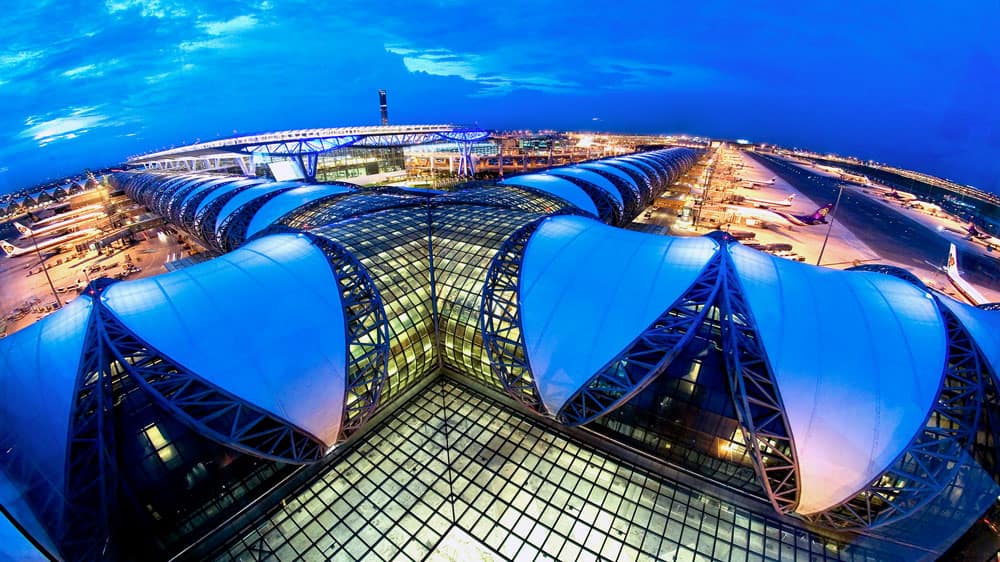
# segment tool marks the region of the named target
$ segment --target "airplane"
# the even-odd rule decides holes
[[[765,199],[761,199],[753,197],[744,197],[744,200],[752,202],[756,204],[755,207],[765,208],[769,206],[775,206],[790,207],[796,195],[794,194],[790,194],[785,199],[778,201]]]
[[[936,215],[937,213],[942,211],[941,207],[935,204],[917,199],[914,199],[906,204],[907,207],[931,213]]]
[[[964,279],[961,276],[957,266],[957,250],[956,246],[953,242],[950,246],[947,262],[945,267],[937,266],[928,262],[927,263],[935,267],[938,271],[944,272],[954,288],[966,299],[972,304],[976,306],[990,302],[989,300]]]
[[[54,222],[89,213],[102,209],[103,205],[90,205],[68,211],[64,213],[57,214],[37,221],[33,221],[31,227],[36,228],[46,226]]]
[[[893,189],[885,196],[899,200],[904,201],[912,201],[917,199],[917,196],[907,192],[903,192]]]
[[[979,230],[974,223],[970,221],[966,227],[964,232],[960,230],[946,227],[943,229],[961,235],[966,239],[985,246],[989,252],[996,248],[1000,248],[1000,238],[994,237]]]
[[[765,223],[777,224],[789,227],[794,226],[807,226],[827,223],[826,218],[834,204],[827,204],[817,209],[812,215],[794,215],[778,211],[772,210],[734,206],[726,206],[727,210],[741,217],[755,219]]]
[[[85,238],[89,238],[100,233],[100,229],[92,228],[71,233],[38,243],[37,248],[39,251],[49,248],[62,246]],[[18,257],[35,251],[35,247],[25,248],[16,246],[5,240],[0,240],[0,247],[8,258]]]
[[[99,217],[104,213],[100,212],[93,212],[48,225],[36,230],[37,225],[33,225],[31,229],[16,221],[13,223],[15,227],[21,234],[20,238],[22,239],[33,235],[37,237],[44,236],[49,233],[55,232],[69,228],[78,223],[93,218]]]
[[[764,187],[773,185],[777,178],[773,177],[769,180],[765,181],[749,180],[740,178],[740,181],[746,182],[751,188],[756,188],[757,186]]]

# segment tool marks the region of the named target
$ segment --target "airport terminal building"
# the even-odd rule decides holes
[[[582,163],[439,192],[172,172],[121,172],[113,179],[127,194],[219,253],[217,258],[168,274],[132,281],[97,280],[61,311],[0,341],[0,503],[11,522],[48,556],[59,559],[419,560],[472,552],[484,559],[621,560],[909,560],[938,558],[991,508],[1000,492],[997,450],[1000,313],[968,306],[930,290],[903,269],[874,266],[838,271],[792,262],[741,246],[723,234],[679,239],[623,229],[696,161],[696,150],[674,148]]]

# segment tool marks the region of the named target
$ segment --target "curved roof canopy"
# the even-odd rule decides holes
[[[235,182],[225,183],[216,186],[214,190],[207,194],[198,205],[196,209],[196,214],[200,214],[215,200],[229,192],[239,188],[246,184],[243,182],[237,181]]]
[[[227,217],[238,210],[242,206],[273,191],[292,186],[299,185],[299,182],[277,182],[273,183],[267,183],[249,188],[242,191],[227,202],[222,208],[217,216],[214,230],[217,232]]]
[[[637,185],[634,179],[624,171],[614,166],[603,163],[600,160],[595,162],[588,162],[579,164],[578,167],[587,169],[604,171],[617,177],[638,189],[641,189],[641,186]]]
[[[569,181],[555,176],[542,174],[527,174],[505,179],[501,184],[527,187],[536,189],[550,194],[565,200],[582,210],[598,216],[598,211],[594,202],[581,188]]]
[[[620,204],[624,203],[623,197],[616,187],[606,178],[595,172],[579,167],[560,167],[545,172],[546,174],[555,175],[565,175],[575,177],[595,185],[596,186],[607,193]]]
[[[938,298],[959,320],[969,333],[989,363],[994,377],[1000,376],[1000,313],[993,311],[988,311],[959,302],[947,296],[939,295]],[[1000,380],[995,380],[999,385]]]
[[[345,321],[335,279],[325,254],[302,236],[283,234],[261,238],[219,258],[157,277],[113,284],[103,295],[104,303],[135,335],[168,358],[220,388],[287,421],[332,447],[339,435],[346,385]]]
[[[50,316],[0,341],[0,421],[0,428],[15,435],[32,437],[18,440],[16,455],[30,459],[47,485],[61,494],[65,485],[66,456],[71,414],[88,323],[93,303],[87,295],[81,295]]]
[[[331,195],[351,192],[351,188],[341,185],[308,185],[290,190],[275,197],[263,205],[252,218],[246,233],[247,238],[266,228],[288,213],[315,200]]]
[[[837,271],[790,261],[733,244],[729,250],[785,409],[798,463],[799,502],[796,511],[807,515],[827,510],[853,497],[888,467],[922,429],[936,399],[945,368],[946,333],[932,296],[899,279],[878,273]]]
[[[611,227],[587,218],[571,216],[557,216],[544,221],[528,242],[523,259],[520,288],[523,334],[531,369],[546,409],[553,414],[596,373],[637,337],[691,286],[718,248],[717,243],[708,238],[676,238],[650,235]]]

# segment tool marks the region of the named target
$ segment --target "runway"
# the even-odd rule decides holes
[[[951,241],[941,234],[891,208],[866,197],[844,190],[835,220],[845,226],[884,258],[917,268],[926,269],[927,263],[944,265]],[[751,153],[747,153],[803,194],[819,204],[832,203],[836,200],[841,180],[813,173],[774,157]],[[966,251],[958,244],[959,250],[959,262],[965,278],[972,283],[1000,289],[1000,255],[995,259]]]

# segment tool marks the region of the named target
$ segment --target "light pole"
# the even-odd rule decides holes
[[[61,308],[61,302],[47,269],[45,262],[43,259],[38,246],[34,231],[29,229],[30,237],[32,241],[34,249],[49,285],[56,302],[57,308]]]
[[[827,231],[817,260],[816,265],[819,266],[828,241],[829,236],[831,232],[836,212],[839,206],[839,202],[843,192],[844,184],[840,182],[839,187],[838,195],[832,210],[830,214],[830,218]]]

